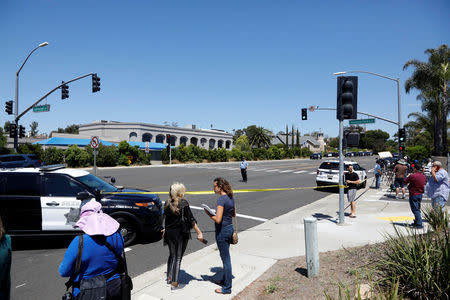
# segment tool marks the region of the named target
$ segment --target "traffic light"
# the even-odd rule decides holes
[[[405,140],[406,135],[405,128],[400,128],[398,133],[399,141],[400,142],[404,142]]]
[[[25,127],[21,125],[19,125],[19,138],[21,138],[25,137]]]
[[[302,120],[307,120],[307,109],[306,108],[302,108],[301,113],[302,111]]]
[[[171,136],[172,135],[168,134],[166,136],[167,145],[168,143],[170,145],[171,140]]]
[[[64,84],[61,87],[61,99],[64,99],[69,98],[69,87],[66,83],[65,85],[63,80],[62,82]]]
[[[400,152],[404,152],[406,148],[405,147],[403,144],[400,144],[399,149]]]
[[[15,137],[17,133],[17,125],[15,123],[11,123],[9,129],[10,133],[9,137],[10,135],[10,138],[15,138]]]
[[[92,92],[94,93],[101,90],[100,87],[101,83],[100,85],[100,77],[98,77],[96,73],[92,75]]]
[[[12,114],[13,114],[13,102],[11,99],[10,101],[6,101],[5,104],[5,112],[9,114],[9,115]]]
[[[357,98],[358,76],[339,76],[337,79],[337,120],[352,119],[357,119]]]

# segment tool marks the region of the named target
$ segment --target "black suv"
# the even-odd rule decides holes
[[[27,167],[37,167],[41,166],[41,162],[36,155],[32,154],[9,154],[5,155],[0,155],[0,168],[6,168]]]
[[[102,204],[102,210],[117,220],[120,224],[120,229],[127,245],[135,242],[140,235],[147,235],[160,236],[163,209],[161,201],[157,195],[144,190],[128,189],[120,189],[85,171],[65,168],[62,164],[58,166],[45,166],[36,168],[0,169],[0,214],[7,232],[11,236],[24,235],[63,235],[80,233],[73,226],[79,218],[80,207],[82,202],[94,198]]]

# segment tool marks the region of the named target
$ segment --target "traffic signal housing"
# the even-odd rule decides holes
[[[338,76],[337,79],[337,120],[352,119],[357,119],[357,99],[358,77],[356,76]]]
[[[100,81],[100,77],[98,77],[96,73],[92,75],[92,92],[94,93],[101,90],[100,85],[101,85]]]
[[[170,134],[166,134],[166,140],[168,145],[170,145],[171,141],[171,135]]]
[[[19,138],[21,138],[25,137],[25,127],[21,125],[19,125]]]
[[[5,112],[10,115],[13,114],[13,102],[11,99],[10,101],[6,101],[5,104]]]
[[[15,138],[15,137],[17,133],[17,125],[15,123],[11,123],[9,127],[9,131],[10,135],[9,133],[10,138]]]
[[[401,143],[405,142],[406,135],[405,128],[400,128],[399,131],[398,136],[400,144]]]
[[[69,87],[66,83],[65,85],[63,80],[62,82],[64,84],[61,87],[61,99],[64,99],[69,98]]]
[[[400,144],[399,146],[399,150],[401,153],[405,151],[406,148],[405,148],[404,144]]]
[[[307,109],[306,108],[302,108],[301,112],[302,114],[302,120],[307,120]]]

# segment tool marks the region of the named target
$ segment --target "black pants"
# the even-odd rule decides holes
[[[246,182],[247,182],[247,170],[245,169],[241,169],[241,173],[243,181]]]
[[[178,277],[180,269],[182,257],[183,257],[189,239],[186,239],[180,236],[175,239],[167,239],[166,241],[169,248],[169,256],[167,264],[167,277],[173,282],[178,282]]]

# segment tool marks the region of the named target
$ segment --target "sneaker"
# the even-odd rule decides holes
[[[183,284],[178,284],[177,286],[171,285],[171,291],[179,290],[183,288],[185,285]]]
[[[419,225],[415,223],[413,223],[409,225],[410,228],[417,229],[423,229],[423,225]]]

